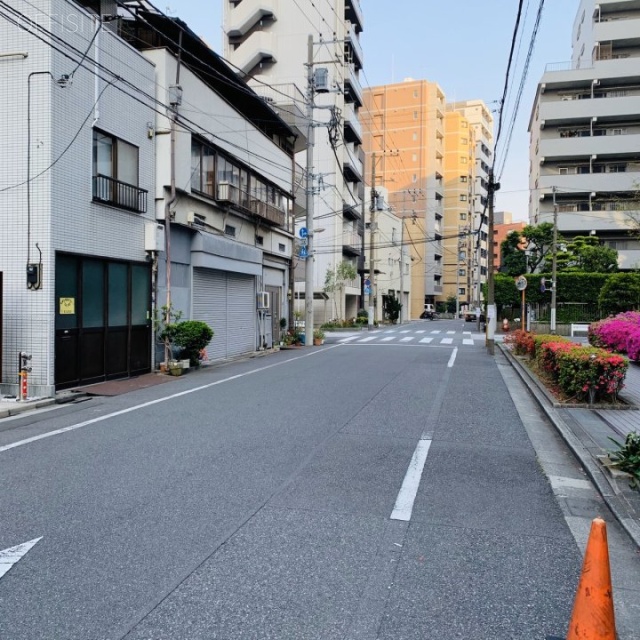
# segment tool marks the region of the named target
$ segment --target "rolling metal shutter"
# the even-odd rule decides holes
[[[249,276],[201,268],[193,268],[193,319],[206,321],[214,331],[214,336],[207,349],[209,360],[219,360],[254,351],[256,342],[255,280],[253,276]]]

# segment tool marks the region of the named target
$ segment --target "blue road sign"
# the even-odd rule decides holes
[[[305,227],[303,227],[299,229],[299,236],[302,238],[307,238],[308,236],[308,229]]]
[[[365,287],[370,287],[371,283],[372,282],[368,279],[365,279],[364,283]]]
[[[302,258],[307,258],[308,256],[308,247],[305,245],[304,245],[300,247],[299,257]]]
[[[366,295],[370,295],[372,292],[371,287],[369,286],[365,286],[364,290],[364,294]]]

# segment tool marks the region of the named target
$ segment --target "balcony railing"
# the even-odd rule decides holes
[[[120,208],[139,213],[145,213],[147,209],[147,197],[148,191],[140,188],[106,176],[99,174],[93,177],[93,201],[109,204]]]
[[[255,198],[235,185],[228,183],[220,183],[217,187],[217,194],[216,199],[220,202],[227,202],[252,213],[274,224],[284,227],[286,222],[286,216],[285,211],[269,203]]]

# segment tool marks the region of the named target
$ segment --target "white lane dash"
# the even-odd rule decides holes
[[[425,333],[425,330],[418,330],[414,333],[421,334]]]
[[[463,331],[463,335],[471,335],[471,331]]]
[[[455,335],[456,331],[447,331],[447,334],[450,335]]]
[[[351,341],[356,339],[359,336],[349,336],[351,337],[344,338],[339,340],[339,342],[343,343]]]
[[[415,450],[406,473],[392,512],[390,518],[394,520],[410,521],[415,500],[432,440],[420,440]]]
[[[453,351],[451,356],[448,362],[448,366],[449,368],[453,367],[457,354],[458,350],[457,346]]]
[[[395,333],[396,330],[387,330],[383,332],[386,334],[391,333]]]
[[[427,338],[422,338],[420,341],[420,343],[424,343],[427,344],[431,342],[432,342],[433,338],[425,337]]]
[[[0,551],[0,579],[5,574],[32,548],[43,538],[40,537],[4,550]]]
[[[358,341],[360,343],[365,343],[376,339],[376,337],[374,336],[371,336],[367,337]]]
[[[440,334],[440,330],[433,330],[432,329],[431,334]]]
[[[408,336],[410,337],[405,337],[401,338],[400,342],[408,342],[414,340],[414,337]]]
[[[469,345],[473,346],[474,344],[474,343],[473,339],[468,338],[464,338],[466,339],[463,339],[463,345]]]
[[[391,336],[380,339],[382,342],[386,342],[391,341],[395,339],[395,336]]]
[[[452,344],[453,340],[452,338],[444,338],[441,340],[441,344]]]
[[[410,331],[408,330],[403,330],[399,332],[403,334],[410,333]]]

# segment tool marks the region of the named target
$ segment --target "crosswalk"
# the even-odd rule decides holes
[[[336,339],[335,342],[345,344],[400,344],[405,345],[410,344],[433,345],[454,345],[473,346],[478,341],[484,342],[485,338],[484,334],[470,331],[432,330],[406,330],[391,329],[387,330],[377,330],[364,336],[360,333]]]

